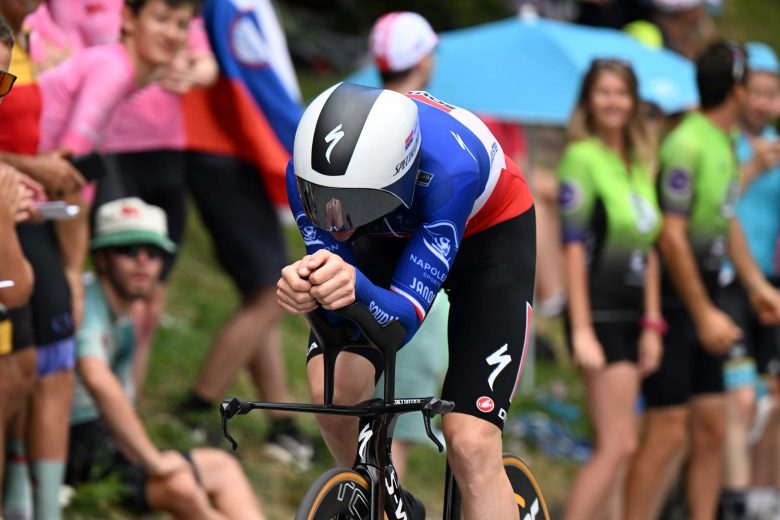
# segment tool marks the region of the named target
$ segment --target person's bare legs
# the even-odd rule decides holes
[[[723,457],[723,447],[725,436],[725,394],[708,394],[694,397],[690,403],[690,417],[691,445],[687,476],[686,491],[691,520],[711,520],[715,518],[721,484]]]
[[[578,472],[570,491],[564,518],[571,520],[590,520],[606,514],[605,505],[616,490],[619,475],[629,462],[636,451],[637,441],[636,421],[634,415],[634,409],[639,388],[639,377],[636,367],[630,363],[622,362],[609,365],[601,370],[583,372],[589,413],[595,432],[595,450],[589,461]]]
[[[192,459],[198,469],[202,486],[208,495],[214,508],[228,518],[232,520],[265,520],[260,505],[245,474],[239,463],[235,458],[220,450],[208,449],[196,449],[191,452]]]
[[[39,475],[35,471],[45,471],[49,466],[58,467],[57,474],[64,470],[64,464],[67,458],[70,414],[74,381],[74,375],[72,369],[49,374],[39,378],[31,394],[28,423],[27,440],[27,447],[34,480],[37,484],[34,489],[36,496],[35,520],[50,520],[60,517],[58,499],[60,483],[54,482],[56,475]],[[45,504],[47,511],[40,511],[41,503]]]
[[[750,485],[751,465],[749,456],[748,437],[755,411],[755,390],[751,387],[744,387],[730,391],[726,395],[726,423],[724,459],[724,473],[723,484],[726,490],[744,490]]]
[[[207,493],[197,482],[193,473],[186,468],[162,478],[148,480],[145,488],[147,501],[152,509],[168,512],[175,518],[181,520],[227,520],[227,517],[212,507]]]
[[[452,412],[443,416],[443,432],[448,446],[448,461],[457,480],[462,502],[461,509],[464,520],[508,520],[519,519],[519,509],[514,497],[514,493],[503,466],[502,457],[502,440],[500,428],[489,422],[469,415]]]
[[[342,352],[338,357],[334,382],[334,404],[351,405],[372,397],[375,389],[374,377],[375,373],[373,365],[364,357],[348,352]],[[358,418],[323,414],[316,416],[324,440],[339,466],[347,468],[353,466],[358,440]],[[311,403],[320,404],[324,402],[324,368],[323,356],[312,357],[307,366],[307,372]]]
[[[17,414],[26,402],[27,398],[35,383],[36,373],[36,356],[34,348],[26,348],[19,351],[10,353],[0,357],[0,512],[2,512],[6,447],[5,441],[9,423]]]
[[[399,481],[403,482],[406,474],[406,470],[410,453],[415,443],[408,441],[402,441],[394,439],[392,443],[392,458],[393,466],[396,471]]]
[[[536,217],[537,257],[536,270],[537,276],[536,291],[538,305],[544,308],[544,304],[562,296],[564,292],[563,263],[562,251],[559,238],[560,230],[557,196],[558,192],[558,185],[556,176],[554,172],[541,168],[534,168],[531,173],[531,182],[534,194]]]
[[[769,380],[769,391],[772,401],[772,408],[762,436],[754,446],[751,455],[752,463],[752,472],[750,476],[750,483],[757,488],[774,488],[780,491],[780,402],[778,402],[778,380],[774,377]]]
[[[253,296],[247,297],[242,306],[221,329],[214,341],[193,387],[193,393],[204,401],[214,403],[221,399],[227,389],[243,368],[248,366],[249,362],[263,346],[266,342],[266,335],[275,327],[282,315],[282,310],[277,301],[275,287],[272,286],[261,290]]]
[[[664,499],[673,480],[665,473],[681,460],[681,456],[686,450],[688,435],[689,409],[684,405],[657,408],[651,408],[645,412],[644,423],[644,436],[630,469],[627,482],[625,519],[630,520],[654,520],[658,517]]]
[[[281,337],[281,330],[274,324],[262,338],[262,343],[250,360],[248,369],[253,382],[259,394],[266,402],[291,402],[288,384],[286,366],[282,352]],[[276,410],[266,410],[265,412],[271,420],[277,420],[285,418],[290,418],[294,415],[290,412]]]

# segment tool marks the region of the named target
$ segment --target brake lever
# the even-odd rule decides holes
[[[436,408],[439,401],[438,399],[433,399],[424,406],[422,411],[425,429],[426,433],[429,438],[436,446],[440,454],[444,451],[444,447],[432,430],[431,423],[431,418],[437,414]]]
[[[222,432],[225,438],[231,443],[233,452],[237,450],[238,444],[228,431],[228,420],[235,416],[237,414],[242,412],[241,402],[235,397],[234,397],[223,400],[220,406],[220,411],[222,428]]]

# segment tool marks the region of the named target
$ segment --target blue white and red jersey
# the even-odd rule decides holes
[[[422,142],[422,152],[412,208],[401,206],[368,231],[370,235],[392,237],[409,240],[404,253],[395,269],[390,290],[377,287],[356,268],[356,300],[366,305],[381,324],[398,318],[407,330],[407,341],[414,335],[452,267],[463,239],[523,213],[534,204],[528,185],[518,167],[506,156],[495,138],[478,118],[469,112],[436,99],[426,92],[412,92],[406,95],[417,104]],[[329,233],[314,226],[305,215],[297,187],[292,160],[287,167],[287,187],[289,202],[309,254],[324,248],[337,254],[353,265],[355,261],[351,243],[336,241]]]

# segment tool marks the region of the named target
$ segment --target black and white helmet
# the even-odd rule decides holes
[[[366,87],[348,83],[339,83],[319,95],[304,112],[297,129],[294,144],[294,169],[303,206],[308,217],[318,228],[329,231],[342,231],[351,230],[374,221],[391,212],[400,206],[411,207],[421,152],[421,139],[416,104],[404,95],[391,91]]]

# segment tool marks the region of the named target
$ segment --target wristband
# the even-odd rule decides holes
[[[668,330],[668,326],[665,320],[660,317],[655,317],[645,316],[640,319],[640,327],[643,329],[652,330],[657,332],[661,334],[665,334]]]

